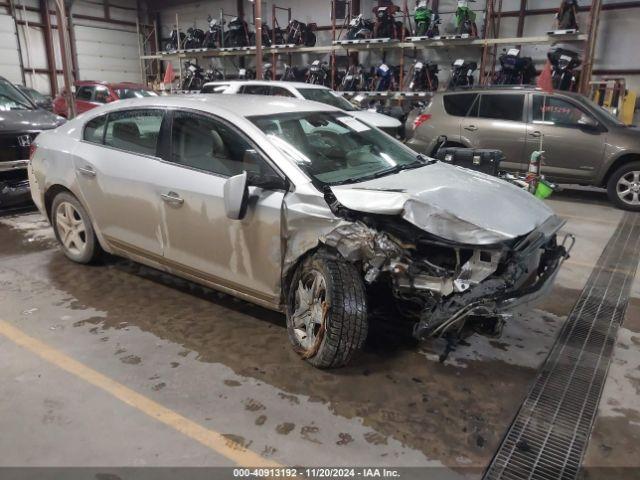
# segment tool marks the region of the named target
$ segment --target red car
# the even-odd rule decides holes
[[[80,81],[75,84],[75,97],[77,114],[79,114],[101,105],[122,99],[154,96],[158,95],[146,86],[129,82],[115,83],[92,81]],[[54,113],[67,118],[67,102],[62,92],[54,99],[53,106]]]

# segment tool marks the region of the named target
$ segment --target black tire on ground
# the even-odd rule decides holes
[[[610,201],[618,208],[631,211],[640,211],[640,203],[635,205],[624,201],[618,194],[619,182],[622,179],[626,176],[631,180],[633,179],[632,172],[640,172],[640,161],[634,161],[623,165],[614,171],[609,178],[607,185],[607,193]],[[634,197],[631,195],[626,198],[632,201]],[[638,186],[632,188],[640,188],[640,182],[637,182]],[[640,198],[640,192],[636,192],[639,194],[634,198]]]
[[[289,289],[287,301],[287,332],[296,352],[309,363],[318,368],[334,368],[346,365],[363,346],[367,337],[368,327],[366,294],[362,276],[353,264],[322,251],[318,251],[304,260],[299,266],[293,276]],[[294,328],[293,316],[298,304],[298,290],[301,283],[306,281],[307,276],[319,274],[325,283],[323,316],[323,322],[312,346],[305,348],[300,342]]]
[[[85,209],[75,196],[68,192],[61,192],[54,197],[51,208],[51,221],[54,231],[56,237],[60,243],[64,254],[70,259],[75,262],[83,264],[88,264],[94,262],[99,259],[103,252],[94,231],[90,217]],[[60,227],[56,217],[60,209],[66,203],[71,204],[78,214],[74,214],[77,221],[81,221],[84,227],[84,233],[79,236],[84,240],[85,246],[82,250],[75,251],[68,248],[64,243],[62,238],[63,232],[60,231]]]

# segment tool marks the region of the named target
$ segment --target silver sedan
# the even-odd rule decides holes
[[[414,323],[414,334],[418,339],[460,331],[464,324],[485,317],[499,327],[509,312],[544,295],[554,279],[567,251],[555,239],[563,222],[533,196],[498,179],[439,162],[417,154],[375,128],[328,105],[292,99],[228,95],[191,97],[162,97],[126,100],[95,109],[38,138],[28,169],[33,200],[50,221],[67,257],[81,264],[95,261],[104,250],[285,313],[290,340],[301,357],[317,367],[344,366],[365,343],[368,327],[368,306],[371,300],[398,307],[397,311]]]

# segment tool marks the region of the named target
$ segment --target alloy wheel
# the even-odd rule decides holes
[[[629,171],[621,176],[618,180],[616,187],[616,193],[621,201],[627,204],[636,206],[640,205],[640,171]]]
[[[66,250],[73,255],[79,256],[83,254],[87,247],[86,227],[85,222],[80,213],[70,202],[63,201],[58,205],[55,217],[56,225],[61,242]]]
[[[292,316],[293,327],[296,338],[301,347],[306,351],[310,353],[317,349],[319,341],[321,341],[324,329],[324,323],[328,306],[326,300],[326,283],[323,275],[318,270],[312,270],[304,274],[299,282],[295,297],[295,310]]]

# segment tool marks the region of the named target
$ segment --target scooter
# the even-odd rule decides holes
[[[562,0],[558,13],[556,15],[557,28],[561,30],[579,30],[577,22],[577,14],[578,4],[577,0]]]
[[[416,26],[415,35],[421,37],[425,36],[431,38],[439,35],[439,25],[441,21],[437,13],[435,15],[430,7],[429,9],[427,0],[420,0],[417,4],[414,15],[414,19]]]
[[[513,48],[500,55],[499,60],[501,65],[501,69],[496,75],[495,83],[501,85],[516,85],[531,84],[536,74],[535,68],[531,57],[520,57],[520,49]]]
[[[201,90],[205,80],[203,69],[199,66],[189,61],[185,62],[185,70],[186,74],[182,85],[182,89],[190,91],[197,90]]]
[[[370,20],[363,17],[363,14],[359,14],[350,21],[346,36],[348,40],[364,39],[368,39],[372,38],[374,27],[374,22]]]
[[[309,66],[308,74],[306,82],[310,84],[322,85],[326,85],[330,74],[327,62],[320,62],[320,60],[316,60]]]
[[[581,64],[578,53],[570,50],[559,48],[555,48],[546,54],[552,66],[552,81],[554,89],[569,91],[573,91],[577,84],[577,72],[575,71]]]
[[[476,14],[469,7],[469,2],[475,2],[475,0],[458,0],[455,15],[456,34],[466,34],[472,37],[477,37],[478,34],[476,22],[475,24]]]
[[[306,24],[294,19],[290,21],[285,34],[287,43],[297,45],[303,45],[309,47],[315,46],[316,42],[316,36],[314,32],[317,28],[317,24],[313,23]]]
[[[240,16],[235,16],[228,24],[227,38],[229,47],[244,47],[249,46],[249,30],[247,22]]]
[[[450,89],[463,86],[472,86],[474,82],[473,73],[477,68],[477,62],[467,61],[463,59],[457,59],[452,65],[451,75],[448,87]]]
[[[201,48],[203,44],[205,33],[201,29],[194,27],[187,28],[187,32],[183,47],[185,50]]]
[[[419,61],[413,65],[413,74],[412,79],[409,85],[409,90],[413,92],[422,91],[437,91],[439,84],[439,80],[437,75],[439,71],[438,64],[427,62],[426,64]]]
[[[373,12],[375,16],[375,22],[373,30],[373,38],[387,38],[396,39],[400,37],[397,23],[395,19],[395,15],[400,8],[390,2],[386,1],[381,5],[374,7]]]
[[[205,33],[202,46],[209,49],[222,48],[223,46],[223,34],[224,24],[219,23],[218,20],[209,15],[207,20],[209,27],[208,31]]]
[[[182,32],[178,32],[176,28],[174,27],[171,32],[169,38],[165,40],[165,51],[168,52],[177,51],[179,47],[184,49],[184,44],[186,35]],[[180,42],[178,42],[178,35],[180,39]]]

